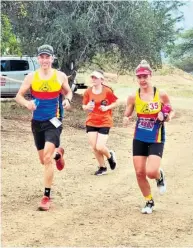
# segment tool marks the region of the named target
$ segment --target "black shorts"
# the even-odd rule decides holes
[[[162,158],[164,146],[164,143],[150,143],[137,140],[134,139],[133,142],[133,156],[144,156],[148,157],[150,155],[156,155]]]
[[[42,150],[43,148],[44,150],[45,142],[50,142],[54,144],[56,148],[59,147],[60,143],[60,137],[62,130],[62,125],[57,128],[49,121],[40,121],[32,120],[31,123],[31,127],[34,138],[35,144],[37,148],[37,150]]]
[[[100,127],[86,126],[86,130],[87,134],[89,132],[97,132],[101,134],[109,134],[110,128],[111,127]]]

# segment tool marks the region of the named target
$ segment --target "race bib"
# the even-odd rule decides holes
[[[62,122],[59,121],[58,118],[55,117],[49,120],[57,129],[61,124],[62,126]]]
[[[143,129],[150,131],[152,131],[154,127],[155,123],[155,120],[153,119],[144,118],[140,118],[138,124],[138,128]]]

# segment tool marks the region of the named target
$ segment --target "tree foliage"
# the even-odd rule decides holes
[[[170,60],[173,64],[179,68],[188,72],[193,72],[193,28],[188,30],[187,30],[180,35],[179,36],[179,40],[177,45],[175,45],[172,51],[170,56]]]
[[[176,33],[175,26],[176,21],[180,20],[181,16],[174,17],[170,12],[175,9],[178,9],[182,2],[177,1],[143,1],[39,1],[29,2],[20,2],[16,6],[15,2],[3,2],[2,12],[8,15],[12,22],[15,31],[20,39],[23,53],[34,54],[38,46],[44,43],[48,43],[54,46],[56,54],[60,61],[62,70],[68,73],[70,61],[75,61],[76,69],[89,63],[100,54],[108,54],[115,59],[117,64],[123,69],[131,69],[135,67],[141,59],[147,59],[154,67],[161,66],[161,52],[166,46],[174,41]]]
[[[15,35],[13,32],[12,27],[10,23],[9,19],[6,15],[2,15],[1,18],[1,38],[2,36],[1,43],[1,54],[21,54],[21,53],[20,49],[19,44]]]

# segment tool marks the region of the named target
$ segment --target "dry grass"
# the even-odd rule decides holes
[[[170,70],[171,75],[159,75],[162,74],[157,72],[152,79],[154,85],[167,91],[170,96],[174,97],[180,101],[186,102],[190,105],[189,101],[193,100],[193,76],[180,70],[176,69]],[[106,84],[112,87],[119,99],[124,99],[128,96],[128,92],[135,90],[138,86],[136,80],[134,76],[124,75],[119,75],[117,78],[117,75],[113,73],[106,73],[105,76],[107,77]],[[84,90],[79,90],[78,94],[74,94],[72,105],[72,109],[70,111],[66,111],[65,115],[64,126],[69,126],[73,128],[84,129],[85,125],[86,113],[82,109],[82,94]],[[19,120],[23,120],[30,121],[31,117],[31,112],[25,108],[20,106],[12,99],[13,101],[1,102],[1,114],[2,118],[6,119]],[[122,121],[123,113],[125,109],[125,101],[114,110],[114,126],[122,126]],[[86,81],[86,84],[89,85],[89,74],[87,73],[85,74],[78,74],[80,82]]]
[[[74,94],[73,100],[72,103],[72,107],[70,111],[66,111],[65,116],[65,118],[63,124],[64,128],[66,126],[72,127],[78,129],[83,129],[85,128],[85,124],[86,114],[82,109],[82,95],[78,94]],[[29,111],[25,108],[16,103],[13,98],[13,101],[9,101],[3,102],[1,104],[1,115],[3,119],[20,120],[26,121],[30,121],[31,119],[31,112]],[[122,119],[125,106],[124,104],[120,104],[114,111],[114,122],[115,126],[117,126],[122,125]]]
[[[167,66],[162,66],[164,67],[160,70],[154,72],[152,79],[152,84],[166,91],[170,95],[174,97],[178,97],[193,98],[193,76],[179,69],[177,69],[173,67]],[[108,86],[112,87],[115,92],[120,90],[120,88],[124,90],[125,89],[129,89],[133,90],[137,88],[138,86],[135,76],[130,74],[126,75],[118,75],[115,73],[106,72],[105,75],[105,82]],[[91,85],[90,78],[90,74],[91,73],[88,72],[84,73],[78,73],[77,78],[79,83],[80,82],[85,82],[85,84],[89,86]]]

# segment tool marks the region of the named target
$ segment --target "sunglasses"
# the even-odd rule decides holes
[[[98,79],[96,76],[91,76],[91,78],[95,80]]]
[[[137,75],[137,78],[140,79],[142,78],[147,79],[148,77],[148,75]]]

